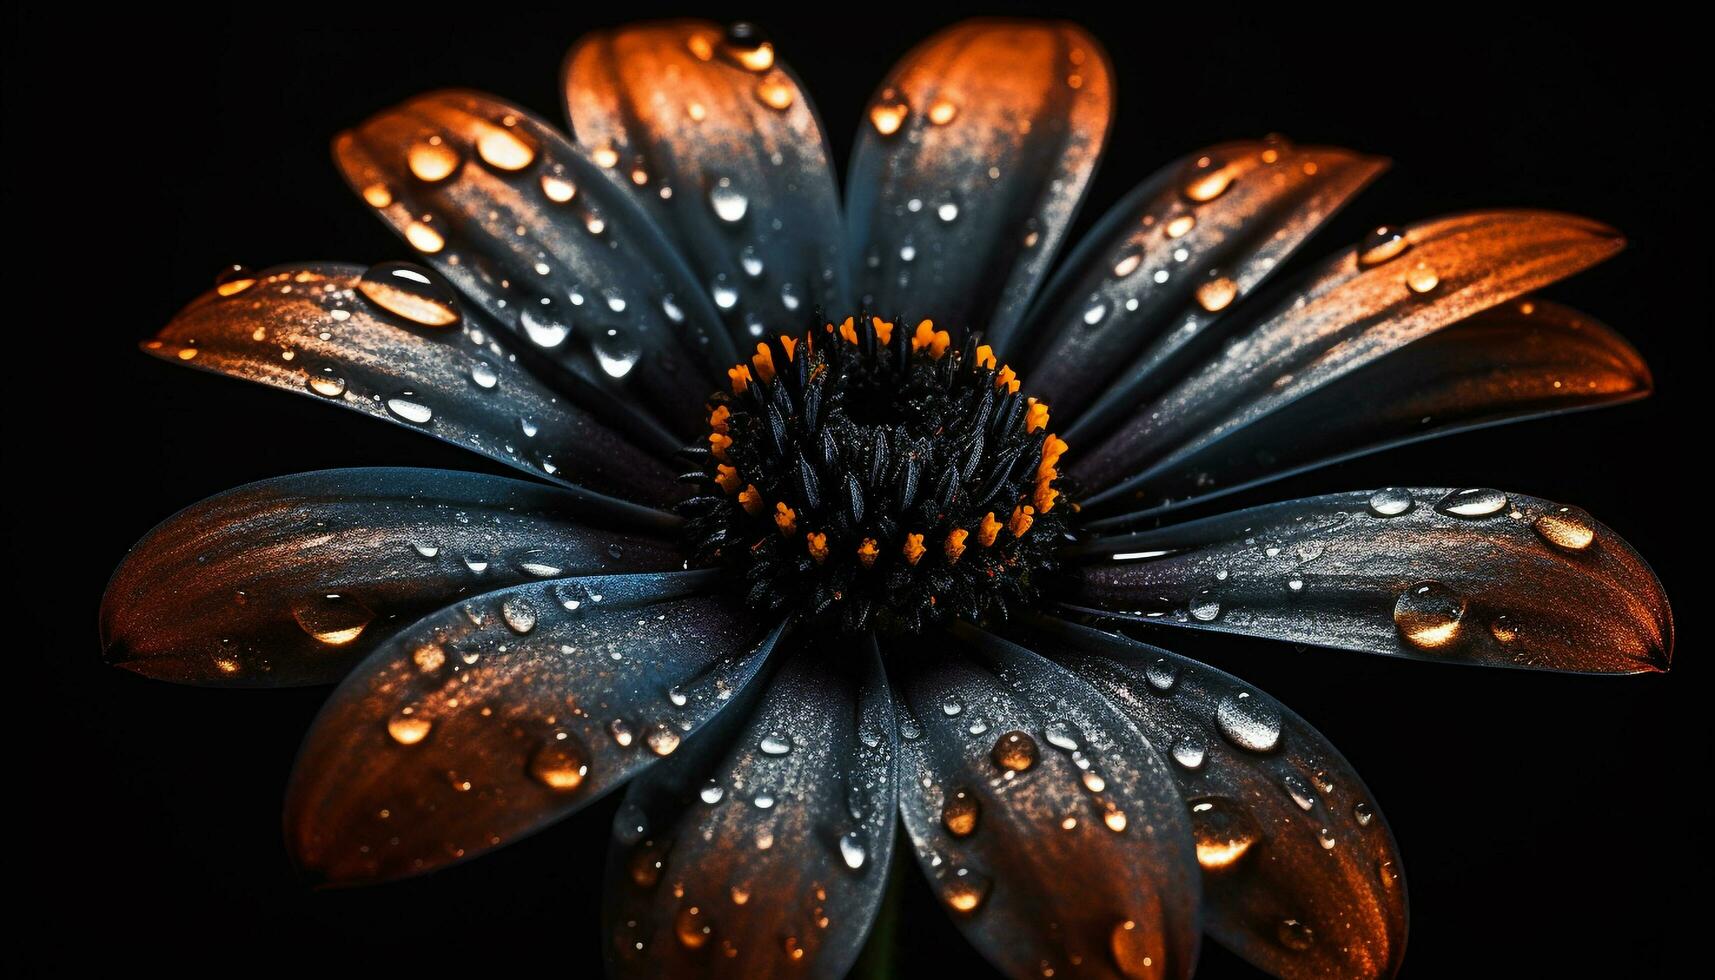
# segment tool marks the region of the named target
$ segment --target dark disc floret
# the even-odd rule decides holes
[[[1067,444],[1048,431],[1048,407],[1021,393],[1019,379],[973,336],[958,348],[927,319],[910,333],[878,318],[868,317],[759,343],[753,358],[728,370],[732,390],[710,397],[708,446],[690,452],[704,467],[686,476],[703,490],[680,507],[697,561],[729,565],[746,604],[759,610],[792,612],[851,631],[913,632],[950,616],[976,621],[1005,618],[1011,609],[1036,599],[1066,531],[1056,465]]]

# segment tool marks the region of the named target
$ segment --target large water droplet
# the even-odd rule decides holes
[[[494,364],[484,359],[478,359],[471,365],[470,374],[472,382],[482,389],[491,390],[497,386],[499,379],[498,370]]]
[[[749,71],[762,72],[772,68],[776,60],[773,46],[757,25],[747,22],[738,22],[728,26],[722,39],[719,52],[723,58]]]
[[[759,81],[755,91],[759,101],[770,108],[783,111],[789,108],[795,100],[795,89],[792,83],[783,73],[776,71],[769,74]]]
[[[407,151],[407,167],[414,176],[423,181],[433,183],[446,179],[457,169],[461,161],[459,153],[438,135],[414,143]]]
[[[961,868],[948,875],[942,884],[942,898],[952,910],[962,913],[971,913],[979,909],[986,898],[990,887],[990,881],[987,877],[975,872]]]
[[[1484,488],[1469,488],[1452,491],[1436,504],[1436,510],[1447,515],[1469,518],[1478,518],[1490,516],[1506,509],[1509,503],[1508,497],[1500,491]]]
[[[583,784],[589,770],[589,757],[582,744],[570,733],[560,732],[556,738],[545,741],[531,756],[528,768],[533,779],[550,789],[561,792],[571,792]]]
[[[257,283],[257,275],[246,266],[235,264],[225,268],[215,277],[215,292],[222,297],[230,297],[246,291]]]
[[[861,869],[867,860],[867,835],[861,830],[853,830],[840,837],[838,844],[840,854],[843,861],[849,869],[856,870]]]
[[[534,302],[526,302],[521,305],[518,316],[518,324],[532,342],[543,348],[553,348],[563,343],[572,330],[572,325],[557,303],[548,297],[540,297]]]
[[[949,124],[958,114],[958,105],[947,98],[940,98],[930,104],[926,114],[930,122],[934,125],[941,126]]]
[[[1279,709],[1273,702],[1244,691],[1235,691],[1226,695],[1217,706],[1216,722],[1222,734],[1236,746],[1255,752],[1271,752],[1278,744],[1281,734],[1282,719]]]
[[[1222,276],[1202,282],[1195,291],[1195,297],[1199,305],[1207,312],[1217,312],[1229,306],[1238,295],[1238,286],[1232,279]]]
[[[1428,263],[1420,261],[1413,266],[1407,273],[1406,282],[1411,291],[1418,294],[1425,294],[1435,289],[1440,283],[1439,275]]]
[[[1075,751],[1081,748],[1078,731],[1070,724],[1062,720],[1055,720],[1050,722],[1045,726],[1044,733],[1045,737],[1050,744],[1065,751]]]
[[[1188,733],[1177,740],[1172,747],[1171,753],[1174,761],[1184,768],[1193,771],[1202,767],[1206,759],[1207,747],[1202,737],[1192,733]]]
[[[1208,590],[1203,590],[1189,603],[1189,611],[1192,618],[1200,622],[1211,622],[1218,618],[1221,612],[1221,605],[1218,599]]]
[[[1377,516],[1386,517],[1397,516],[1408,512],[1414,507],[1414,500],[1408,491],[1397,488],[1385,488],[1372,493],[1367,504],[1371,512]]]
[[[402,420],[421,425],[430,423],[433,418],[433,410],[418,399],[416,392],[404,391],[386,401],[386,406],[391,413]]]
[[[1282,945],[1289,949],[1296,951],[1305,951],[1312,945],[1314,936],[1311,927],[1296,919],[1289,918],[1281,921],[1277,927],[1277,938]]]
[[[1370,232],[1359,246],[1357,262],[1360,268],[1370,268],[1387,262],[1409,249],[1411,243],[1401,231],[1387,226],[1381,226]]]
[[[645,738],[646,743],[651,752],[658,756],[668,756],[680,746],[681,738],[680,733],[666,723],[662,722],[651,726]]]
[[[789,737],[778,733],[769,733],[760,740],[759,747],[764,754],[772,756],[784,756],[792,751],[792,743]]]
[[[1186,198],[1197,203],[1204,203],[1213,200],[1226,192],[1233,179],[1232,173],[1222,161],[1209,156],[1201,156],[1193,162],[1189,168],[1182,190]]]
[[[537,611],[523,596],[513,596],[502,602],[502,618],[510,629],[521,635],[531,632],[537,624]]]
[[[459,322],[460,315],[455,292],[449,283],[436,272],[411,263],[401,262],[387,262],[370,267],[359,280],[357,286],[359,292],[378,307],[415,325],[430,327],[447,327]]]
[[[749,199],[732,186],[731,178],[721,177],[710,190],[708,196],[711,207],[718,218],[728,224],[740,222],[748,211]]]
[[[1420,649],[1431,650],[1445,647],[1457,640],[1467,607],[1463,597],[1438,582],[1421,582],[1410,587],[1400,594],[1395,603],[1393,617],[1401,637],[1409,644]]]
[[[1587,513],[1575,507],[1563,506],[1541,514],[1533,523],[1534,529],[1543,540],[1560,549],[1572,552],[1582,551],[1593,543],[1596,535],[1594,521]]]
[[[1002,735],[996,742],[991,751],[991,757],[996,764],[1009,772],[1022,772],[1028,770],[1036,764],[1039,754],[1037,744],[1030,735],[1022,731],[1015,730]]]
[[[713,927],[702,914],[699,906],[687,906],[680,909],[675,918],[675,934],[680,944],[690,950],[700,949],[709,942],[713,934]]]
[[[597,332],[591,341],[591,348],[603,372],[613,379],[623,379],[635,368],[642,356],[641,346],[631,329],[615,326]]]
[[[1261,830],[1255,818],[1237,802],[1220,797],[1206,797],[1189,801],[1190,816],[1199,864],[1206,870],[1213,871],[1231,868],[1261,839]]]
[[[519,171],[530,165],[535,160],[535,149],[510,127],[501,126],[485,128],[477,140],[477,154],[484,162],[497,169],[509,172]]]
[[[969,790],[959,789],[948,796],[943,804],[941,816],[943,827],[955,837],[966,837],[974,833],[978,825],[981,809],[979,801]]]
[[[291,609],[294,619],[305,632],[319,642],[331,646],[343,646],[356,640],[374,619],[374,612],[357,600],[338,594],[320,594],[293,604]]]
[[[909,104],[895,89],[887,88],[880,95],[869,111],[870,122],[881,136],[890,136],[898,132],[908,117],[910,110]]]
[[[332,365],[308,370],[306,378],[306,385],[313,392],[324,397],[335,398],[341,397],[347,391],[347,383],[341,374]]]
[[[413,708],[405,708],[390,718],[387,725],[388,734],[399,745],[416,745],[427,737],[432,729],[432,722],[416,714]]]
[[[1155,690],[1164,692],[1172,689],[1178,678],[1179,668],[1175,662],[1166,657],[1158,657],[1150,662],[1145,668],[1145,677],[1148,684]]]
[[[1160,964],[1167,963],[1166,937],[1158,930],[1146,928],[1133,919],[1124,919],[1117,923],[1110,932],[1109,945],[1112,957],[1122,976],[1133,978],[1157,977],[1162,975]]]

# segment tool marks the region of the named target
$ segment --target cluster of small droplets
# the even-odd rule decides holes
[[[1019,378],[974,337],[955,349],[950,333],[925,320],[909,333],[878,317],[850,318],[804,335],[758,343],[753,358],[728,370],[730,389],[711,398],[707,447],[694,450],[704,468],[686,477],[707,490],[682,506],[697,555],[740,567],[751,607],[837,618],[846,628],[912,631],[951,615],[973,620],[1005,616],[1009,606],[1033,600],[1064,529],[1057,466],[1068,445],[1048,431],[1048,406],[1021,393]]]

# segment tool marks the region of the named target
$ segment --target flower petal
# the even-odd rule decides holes
[[[1122,415],[1145,397],[1160,393],[1189,347],[1203,345],[1221,333],[1220,324],[1321,225],[1386,168],[1386,161],[1331,147],[1297,147],[1280,140],[1229,143],[1193,153],[1162,169],[1110,210],[1067,259],[1026,322],[1008,350],[1036,393],[1064,419],[1077,419],[1076,434],[1092,433],[1092,423]],[[1094,401],[1097,418],[1087,417]]]
[[[224,686],[279,686],[335,682],[397,628],[466,594],[551,576],[678,568],[667,515],[599,502],[564,490],[486,475],[436,470],[377,468],[305,473],[249,484],[192,505],[156,527],[132,549],[109,583],[101,608],[101,635],[108,657],[128,669],[159,679]],[[629,530],[576,524],[576,517]]]
[[[920,864],[963,932],[993,964],[1013,977],[1060,975],[1189,976],[1197,957],[1199,878],[1186,810],[1167,767],[1140,733],[1090,686],[1040,656],[968,627],[959,631],[973,656],[951,653],[943,640],[900,641],[889,660],[899,700],[902,759],[901,812]]]
[[[1107,530],[1135,526],[1166,510],[1245,489],[1334,462],[1464,430],[1634,400],[1651,392],[1651,376],[1640,355],[1622,338],[1592,317],[1555,304],[1529,298],[1495,307],[1409,345],[1182,456],[1176,454],[1143,471],[1131,505],[1146,508],[1094,524]]]
[[[1077,26],[1062,22],[984,19],[956,24],[919,45],[893,70],[873,100],[856,142],[847,188],[850,253],[862,303],[883,316],[928,317],[953,330],[975,329],[1005,338],[1030,301],[1077,210],[1106,139],[1112,111],[1111,71],[1101,44]]]
[[[580,487],[653,506],[685,495],[672,471],[589,414],[565,402],[517,364],[482,326],[441,303],[431,281],[423,298],[401,293],[397,281],[417,286],[428,270],[392,267],[406,279],[380,277],[383,269],[328,263],[277,267],[257,274],[254,283],[234,293],[221,286],[189,304],[143,350],[166,361],[280,388],[411,428],[565,486]],[[370,298],[371,292],[401,310],[438,321],[432,324],[411,319]]]
[[[574,133],[665,228],[717,304],[740,350],[749,351],[766,326],[799,325],[822,310],[849,310],[838,198],[823,131],[812,104],[791,71],[776,60],[772,45],[757,34],[728,38],[719,27],[702,20],[632,25],[587,35],[573,48],[564,72],[565,98]]]
[[[763,631],[720,596],[681,596],[709,587],[714,572],[699,571],[536,582],[489,593],[422,619],[382,646],[336,690],[306,739],[287,795],[287,840],[299,864],[323,880],[337,884],[388,879],[432,870],[526,835],[584,806],[666,754],[719,713],[757,672],[779,634],[777,629],[757,643]]]
[[[736,358],[708,299],[669,242],[625,190],[612,182],[587,152],[523,110],[477,93],[445,92],[424,95],[374,117],[335,140],[335,156],[349,183],[401,236],[484,310],[585,383],[622,400],[641,403],[667,428],[681,435],[694,430],[713,379]]]
[[[1396,973],[1405,950],[1408,905],[1399,851],[1376,803],[1354,769],[1319,732],[1271,697],[1212,667],[1136,641],[1057,621],[1046,621],[1031,629],[1033,647],[1093,685],[1155,744],[1169,751],[1173,774],[1188,805],[1203,876],[1204,927],[1215,938],[1270,975],[1282,977],[1382,977]]]
[[[1545,212],[1496,211],[1440,219],[1403,230],[1402,248],[1354,249],[1329,262],[1306,282],[1287,292],[1277,305],[1217,356],[1137,414],[1100,445],[1069,458],[1071,475],[1099,492],[1085,500],[1087,506],[1112,509],[1138,484],[1143,467],[1171,454],[1186,454],[1391,352],[1473,314],[1581,270],[1616,253],[1624,242],[1613,230],[1585,219]]]
[[[1672,617],[1664,591],[1650,568],[1618,535],[1576,508],[1491,490],[1392,489],[1343,493],[1263,506],[1151,531],[1095,540],[1076,549],[1082,565],[1073,601],[1103,617],[1258,636],[1345,649],[1430,660],[1596,673],[1624,673],[1666,669],[1672,648]]]
[[[633,783],[614,825],[621,846],[609,850],[607,928],[613,938],[609,974],[619,977],[702,976],[758,977],[800,971],[815,977],[841,978],[853,964],[878,908],[890,869],[898,799],[893,708],[873,640],[865,638],[831,656],[825,644],[800,647],[772,678],[754,713],[730,744],[701,738],[684,757],[655,768]]]

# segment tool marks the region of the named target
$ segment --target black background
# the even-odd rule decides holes
[[[176,508],[243,482],[293,471],[362,463],[483,467],[454,449],[302,400],[156,363],[134,348],[228,263],[402,258],[406,250],[341,185],[326,149],[335,132],[422,89],[457,85],[489,90],[558,121],[557,64],[583,29],[651,14],[638,4],[532,9],[492,2],[439,12],[426,3],[374,14],[251,6],[183,20],[105,15],[67,3],[8,12],[5,64],[8,428],[11,663],[9,776],[11,897],[25,908],[8,955],[64,967],[96,955],[190,970],[370,966],[398,975],[536,963],[577,977],[598,971],[600,867],[612,799],[521,845],[426,879],[366,890],[311,892],[292,878],[279,838],[280,793],[303,731],[325,691],[221,692],[156,684],[99,664],[94,617],[103,581],[129,544]],[[1698,594],[1691,556],[1708,548],[1703,401],[1709,359],[1707,158],[1708,112],[1683,23],[1629,24],[1629,11],[1550,19],[1379,7],[1344,15],[1295,4],[1268,15],[1183,3],[1083,19],[1115,56],[1120,102],[1114,135],[1082,224],[1162,163],[1198,145],[1275,131],[1393,157],[1396,167],[1306,251],[1341,248],[1371,225],[1484,206],[1537,206],[1585,213],[1625,230],[1633,245],[1617,259],[1548,293],[1608,320],[1637,344],[1657,374],[1657,396],[1623,408],[1472,434],[1340,466],[1264,491],[1270,497],[1397,483],[1493,485],[1582,505],[1621,533],[1655,564],[1680,614],[1679,666],[1667,676],[1590,678],[1445,667],[1262,644],[1222,647],[1214,659],[1291,704],[1344,750],[1382,802],[1405,855],[1414,915],[1406,975],[1667,973],[1705,877],[1711,830],[1691,785],[1709,774]],[[837,161],[845,161],[867,95],[888,64],[949,17],[820,3],[762,19],[821,107]],[[913,875],[897,962],[903,976],[987,973]],[[1250,976],[1242,962],[1209,946],[1204,976]]]

